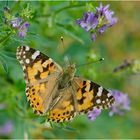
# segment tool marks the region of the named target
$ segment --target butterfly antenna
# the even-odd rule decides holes
[[[104,58],[100,58],[100,59],[87,63],[82,64],[78,65],[77,64],[77,68],[83,66],[95,63],[102,61],[104,61]]]
[[[64,39],[62,35],[61,37],[60,40],[61,38],[62,48],[62,52],[64,52],[65,48]]]
[[[70,59],[69,59],[67,55],[65,56],[64,57],[64,61],[66,66],[71,65]],[[60,37],[62,44],[63,48],[63,52],[65,48],[64,39],[62,35],[61,38]]]

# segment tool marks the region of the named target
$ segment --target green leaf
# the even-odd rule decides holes
[[[55,124],[53,125],[57,128],[60,128],[66,131],[75,131],[77,130],[73,128],[69,126],[68,127],[66,123],[58,123],[60,124]]]
[[[66,126],[62,128],[65,130],[70,131],[76,131],[76,129],[68,126]]]
[[[1,55],[0,57],[0,61],[3,67],[3,69],[4,69],[6,73],[8,73],[8,69],[7,65],[5,61],[2,57]]]
[[[10,59],[16,60],[16,54],[11,52],[6,51],[2,51],[1,54],[3,56]]]

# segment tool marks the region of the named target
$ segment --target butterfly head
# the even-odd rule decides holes
[[[67,66],[66,71],[66,72],[72,76],[73,79],[74,76],[76,71],[75,64],[71,64]]]
[[[75,64],[71,64],[69,65],[68,65],[67,69],[68,73],[72,73],[75,74],[76,68],[75,69]]]

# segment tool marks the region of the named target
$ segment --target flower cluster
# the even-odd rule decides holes
[[[128,95],[116,90],[110,90],[110,93],[114,96],[115,100],[115,102],[111,107],[109,110],[109,116],[113,116],[114,114],[123,115],[125,110],[128,111],[130,110],[130,101]],[[102,110],[100,109],[95,108],[88,114],[88,118],[93,121],[101,114]]]
[[[112,27],[117,21],[117,19],[118,18],[114,17],[113,18],[114,12],[108,9],[109,8],[109,4],[105,6],[102,5],[102,3],[100,3],[100,7],[96,7],[96,11],[95,15],[93,12],[85,12],[82,19],[78,19],[77,18],[76,23],[79,25],[84,29],[87,31],[89,31],[91,34],[91,38],[94,42],[96,39],[97,34],[101,34],[105,32],[105,31],[108,27]]]
[[[120,70],[126,69],[126,68],[131,66],[132,64],[132,62],[129,62],[126,58],[121,65],[114,68],[113,72],[118,72]]]
[[[25,37],[26,36],[29,25],[29,24],[26,20],[22,25],[21,22],[22,24],[22,19],[18,17],[19,18],[15,18],[15,19],[10,21],[10,24],[12,28],[17,28],[18,30],[18,36],[21,37]]]
[[[136,59],[129,60],[125,59],[121,65],[115,67],[113,71],[113,72],[117,72],[121,70],[127,70],[125,69],[130,68],[131,71],[136,74],[140,73],[140,61]]]
[[[26,14],[26,17],[25,16],[24,17],[25,13],[23,13],[23,16],[19,17],[21,16],[17,17],[16,17],[12,15],[11,16],[11,12],[9,8],[8,7],[4,7],[4,16],[3,23],[7,25],[9,25],[7,26],[13,29],[17,30],[18,33],[16,34],[20,37],[25,37],[27,35],[27,31],[29,26],[29,24],[27,20],[28,19],[27,17],[30,16]],[[28,10],[29,8],[29,6],[23,11],[26,11],[26,13],[30,10]]]
[[[95,108],[88,114],[88,118],[93,121],[100,115],[102,110],[100,109]]]
[[[114,95],[115,100],[115,104],[111,106],[109,114],[111,117],[114,113],[115,114],[123,115],[125,110],[128,111],[130,110],[130,101],[128,95],[121,92],[117,90],[111,90],[110,93],[111,91],[112,95]]]

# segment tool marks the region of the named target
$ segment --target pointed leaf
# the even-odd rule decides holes
[[[1,55],[0,57],[0,61],[3,67],[3,69],[4,69],[6,73],[8,73],[8,69],[7,65],[5,61],[2,57]]]

